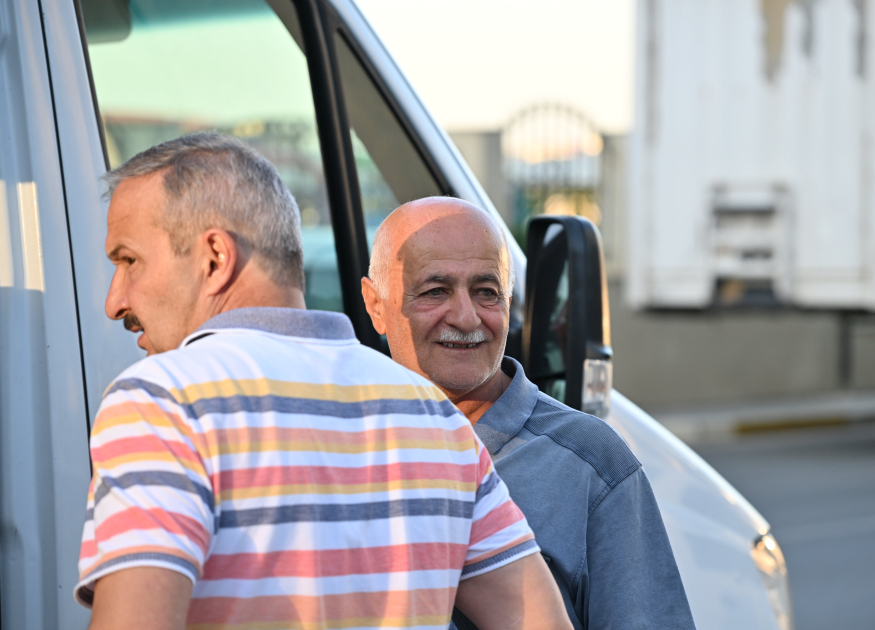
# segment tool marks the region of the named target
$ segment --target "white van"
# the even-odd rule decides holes
[[[88,434],[104,389],[115,375],[143,356],[131,334],[104,316],[103,303],[113,268],[104,255],[106,203],[101,201],[100,175],[148,146],[192,130],[210,128],[241,135],[274,162],[297,199],[302,211],[309,307],[347,312],[363,344],[381,347],[360,299],[359,279],[366,273],[370,240],[377,225],[399,201],[434,194],[456,195],[495,212],[489,200],[443,131],[436,125],[352,0],[0,0],[0,617],[6,630],[82,629],[89,614],[72,600],[89,477]],[[610,389],[610,340],[598,236],[586,223],[579,236],[568,224],[566,266],[588,270],[558,283],[555,268],[526,269],[524,252],[513,246],[518,278],[508,350],[532,366],[539,337],[542,357],[560,364],[541,384],[575,406],[595,409],[624,437],[644,465],[658,500],[699,630],[792,628],[785,564],[765,520],[709,466],[626,398]],[[546,323],[534,301],[555,301],[559,292],[577,304],[568,328],[581,331],[574,347],[556,348],[556,339],[544,339]],[[548,237],[530,242],[532,252],[548,245]],[[541,273],[552,279],[553,295],[544,290]],[[541,293],[532,299],[535,277]]]

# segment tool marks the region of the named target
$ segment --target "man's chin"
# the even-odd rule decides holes
[[[159,353],[151,343],[144,330],[140,334],[137,339],[137,344],[141,349],[145,350],[148,356]]]
[[[431,371],[425,376],[439,387],[452,399],[463,397],[477,389],[492,379],[500,370],[500,358],[492,366],[481,360],[479,366],[473,361],[449,363],[441,365],[439,369]]]
[[[428,375],[428,378],[445,392],[450,398],[461,397],[471,392],[479,387],[488,380],[490,375],[486,373],[470,374],[460,374],[458,371],[453,373]]]

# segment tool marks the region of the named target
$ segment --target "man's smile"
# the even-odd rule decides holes
[[[465,344],[444,342],[438,342],[443,346],[447,348],[456,349],[471,349],[480,346],[483,342]]]

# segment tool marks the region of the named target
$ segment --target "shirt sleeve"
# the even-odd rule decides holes
[[[471,532],[466,560],[461,576],[462,580],[494,570],[523,557],[540,551],[523,513],[511,499],[507,488],[495,470],[487,450],[475,434],[475,442],[478,458],[478,481]]]
[[[212,486],[204,464],[195,446],[195,437],[186,420],[185,411],[167,391],[151,382],[130,378],[116,381],[105,394],[92,430],[90,446],[93,470],[79,560],[80,579],[75,591],[76,600],[88,607],[92,604],[94,584],[98,579],[121,569],[147,566],[164,568],[182,573],[194,582],[201,574],[214,530],[214,500]]]
[[[693,618],[660,512],[648,480],[641,467],[611,490],[589,516],[586,540],[586,567],[581,586],[583,601],[578,615],[589,630],[606,630],[610,628],[695,630]]]

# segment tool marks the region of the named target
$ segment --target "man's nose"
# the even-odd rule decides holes
[[[455,293],[451,301],[451,307],[449,312],[445,318],[445,322],[464,332],[470,332],[477,329],[481,325],[481,320],[477,311],[475,303],[467,292],[461,291]]]
[[[110,319],[117,320],[122,319],[130,309],[124,289],[124,281],[122,275],[117,268],[113,275],[112,279],[105,303],[105,313]]]

